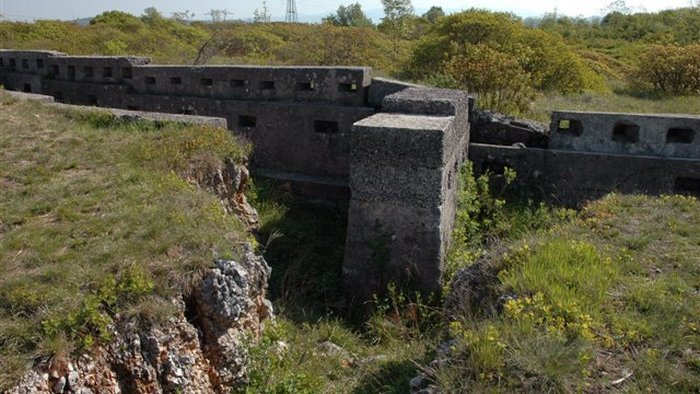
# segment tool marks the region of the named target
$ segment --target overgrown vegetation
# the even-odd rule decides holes
[[[465,296],[449,331],[456,340],[452,345],[450,361],[429,372],[445,392],[482,391],[572,392],[577,391],[597,392],[616,389],[634,392],[644,391],[661,392],[694,392],[700,385],[700,334],[698,330],[700,308],[698,255],[700,242],[700,204],[696,198],[680,196],[647,197],[643,196],[622,196],[614,194],[587,206],[575,221],[558,225],[551,230],[528,236],[510,246],[505,253],[492,251],[486,264],[481,267],[492,278],[484,297]]]
[[[119,123],[111,115],[58,112],[29,102],[11,102],[0,92],[0,239],[0,363],[4,366],[0,379],[0,389],[5,390],[32,361],[64,356],[111,337],[110,324],[116,314],[133,315],[156,323],[168,318],[174,311],[169,300],[191,284],[216,257],[237,258],[243,249],[241,243],[249,238],[240,222],[226,213],[217,198],[190,185],[179,174],[194,165],[207,165],[227,159],[240,161],[246,153],[245,146],[232,138],[226,130],[153,123]]]

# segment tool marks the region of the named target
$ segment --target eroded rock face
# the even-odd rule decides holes
[[[231,388],[245,381],[247,352],[250,345],[258,339],[263,327],[264,320],[272,317],[272,306],[265,297],[270,270],[264,259],[248,248],[241,262],[220,260],[215,262],[216,266],[205,273],[200,284],[187,300],[173,300],[178,311],[167,323],[159,327],[142,327],[134,321],[117,321],[114,325],[114,340],[109,344],[97,347],[90,353],[71,360],[54,361],[49,365],[41,365],[30,371],[10,393],[79,393],[83,394],[100,393],[219,393],[230,392]]]
[[[200,188],[208,190],[218,196],[227,212],[235,214],[245,224],[248,231],[256,230],[258,226],[258,213],[248,202],[244,193],[245,188],[250,177],[249,170],[244,165],[237,164],[228,159],[224,164],[215,168],[200,169],[193,169],[189,174],[185,174],[185,178]]]

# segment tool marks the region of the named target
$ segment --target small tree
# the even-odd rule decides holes
[[[421,16],[430,23],[433,24],[437,22],[438,20],[446,15],[442,7],[434,6],[433,5],[426,13]]]
[[[392,35],[396,38],[409,36],[414,20],[414,9],[411,0],[382,0],[385,15],[380,25],[379,26],[380,30],[384,31]]]
[[[336,12],[323,19],[323,23],[330,24],[337,26],[371,27],[375,26],[373,23],[366,15],[363,11],[361,6],[358,2],[347,6],[340,5]]]
[[[195,14],[189,10],[184,10],[186,11],[178,12],[173,12],[171,15],[172,19],[183,23],[189,23],[194,18]]]
[[[266,1],[263,1],[263,6],[262,10],[256,9],[254,12],[254,23],[268,23],[271,21],[271,17]]]

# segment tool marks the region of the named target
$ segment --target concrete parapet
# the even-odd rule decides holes
[[[631,155],[688,158],[700,159],[700,116],[688,115],[664,115],[576,112],[555,112],[552,117],[550,140],[550,148],[560,150]]]
[[[382,109],[388,113],[380,113],[355,123],[351,137],[350,172],[349,180],[351,192],[345,259],[343,269],[345,286],[349,295],[360,300],[370,299],[372,295],[383,293],[391,281],[426,293],[439,292],[443,261],[450,244],[456,206],[457,171],[465,158],[469,139],[468,96],[460,92],[429,89],[409,88],[384,98]]]
[[[700,160],[677,158],[665,158],[650,156],[635,156],[561,150],[524,148],[479,144],[470,144],[470,155],[477,176],[489,169],[494,173],[506,166],[515,170],[518,175],[516,183],[533,191],[551,202],[575,207],[588,200],[599,198],[610,192],[655,194],[672,193],[700,194]]]

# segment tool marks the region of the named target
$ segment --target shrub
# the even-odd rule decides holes
[[[417,45],[407,66],[407,74],[416,79],[425,79],[436,73],[449,76],[463,88],[479,95],[483,106],[497,110],[517,113],[526,111],[536,90],[570,93],[604,89],[603,79],[586,66],[585,62],[565,44],[560,36],[540,30],[525,27],[520,19],[511,14],[498,13],[476,10],[472,10],[442,18]]]
[[[684,46],[670,45],[665,46],[655,45],[650,47],[641,57],[637,76],[639,82],[648,89],[657,92],[668,93],[676,95],[691,94],[700,94],[700,44]]]

